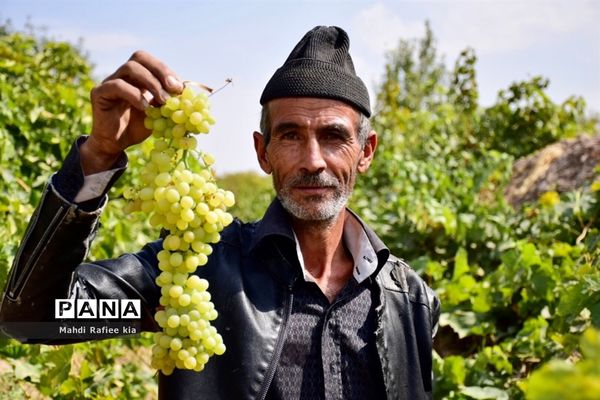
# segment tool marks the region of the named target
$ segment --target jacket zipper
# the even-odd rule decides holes
[[[282,322],[282,328],[278,337],[272,361],[267,372],[265,381],[263,383],[258,399],[263,400],[265,399],[274,376],[284,343],[287,331],[287,323],[292,310],[293,296],[292,287],[288,286],[289,294],[285,306],[285,311]]]

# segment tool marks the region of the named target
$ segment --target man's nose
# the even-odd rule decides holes
[[[312,173],[318,172],[326,169],[327,165],[324,157],[323,156],[322,149],[319,143],[315,138],[311,138],[306,142],[302,157],[302,164],[303,168]]]

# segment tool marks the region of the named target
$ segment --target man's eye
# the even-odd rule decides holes
[[[325,138],[328,140],[342,140],[344,139],[344,135],[339,132],[336,131],[326,132]]]
[[[297,138],[299,136],[295,133],[297,132],[289,131],[291,132],[285,132],[281,134],[281,138],[287,140],[293,140]]]

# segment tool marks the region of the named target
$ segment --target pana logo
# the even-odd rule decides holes
[[[139,299],[59,299],[55,299],[55,319],[141,319],[141,303]]]

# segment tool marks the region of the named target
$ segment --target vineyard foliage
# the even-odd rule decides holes
[[[453,68],[447,69],[439,60],[432,31],[427,27],[425,36],[418,41],[403,40],[389,56],[384,77],[377,95],[377,108],[373,123],[380,136],[377,156],[369,172],[358,184],[352,204],[382,236],[393,252],[406,260],[425,277],[441,298],[442,308],[440,327],[435,344],[435,399],[506,399],[539,398],[540,380],[553,375],[545,369],[529,387],[525,382],[530,373],[552,359],[574,360],[583,357],[595,357],[595,366],[599,364],[598,353],[582,351],[579,338],[584,329],[600,326],[600,184],[591,182],[580,190],[563,194],[548,191],[536,202],[523,205],[516,211],[506,203],[503,194],[515,159],[533,152],[557,140],[580,134],[592,134],[597,128],[595,121],[586,117],[584,99],[572,97],[559,104],[554,103],[546,92],[548,80],[538,77],[515,83],[499,93],[495,104],[487,108],[479,105],[474,50],[467,49],[461,53]],[[582,383],[596,399],[600,394]]]
[[[255,172],[243,172],[239,173],[234,173],[225,175],[219,178],[219,185],[225,189],[233,191],[236,195],[236,204],[230,209],[230,213],[241,220],[246,222],[258,220],[262,217],[266,209],[275,195],[270,176],[261,175]]]
[[[479,106],[474,51],[467,48],[450,69],[438,57],[430,28],[419,41],[402,40],[389,57],[377,98],[374,126],[380,137],[376,159],[369,173],[359,180],[351,205],[380,234],[393,253],[407,260],[437,290],[443,304],[434,360],[435,399],[551,399],[584,393],[579,398],[597,398],[600,369],[600,315],[600,183],[593,183],[569,193],[548,192],[537,201],[513,210],[502,197],[514,160],[559,139],[597,131],[596,121],[586,117],[584,100],[572,97],[557,105],[547,95],[548,80],[538,77],[514,83],[500,93],[491,107]],[[33,32],[21,33],[0,25],[0,217],[0,285],[4,283],[21,236],[45,185],[76,137],[90,130],[89,90],[93,85],[91,66],[79,48],[39,37]],[[143,336],[137,339],[118,339],[58,347],[37,345],[28,346],[0,336],[0,398],[112,399],[156,398],[155,372],[148,367],[150,338]],[[108,258],[137,249],[156,236],[141,216],[124,213],[121,196],[124,185],[135,184],[148,149],[144,144],[129,152],[129,169],[112,190],[90,258]],[[237,193],[237,204],[231,213],[244,220],[259,219],[274,194],[268,178],[250,172],[222,177],[220,185]],[[551,398],[552,388],[564,390]]]

